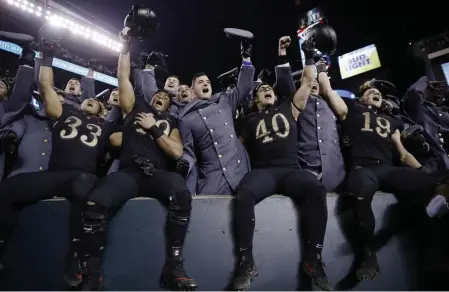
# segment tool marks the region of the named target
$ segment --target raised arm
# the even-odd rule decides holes
[[[87,77],[85,77],[81,78],[81,82],[80,83],[82,92],[81,97],[81,102],[88,98],[92,98],[96,96],[95,91],[95,87],[94,70],[90,67],[92,67],[90,64]]]
[[[301,79],[301,84],[300,88],[296,92],[293,98],[292,103],[297,112],[294,111],[295,115],[295,118],[303,111],[306,105],[312,89],[313,83],[315,79],[315,69],[313,57],[314,57],[314,42],[305,40],[301,47],[305,55],[305,64]]]
[[[417,123],[422,125],[424,121],[424,117],[423,106],[424,100],[423,96],[425,91],[429,84],[427,76],[423,76],[414,83],[408,90],[403,98],[402,102],[403,108],[406,113],[411,119]]]
[[[10,98],[6,101],[7,105],[5,108],[5,112],[17,111],[18,110],[27,104],[31,102],[32,96],[32,86],[34,82],[35,76],[34,77],[35,71],[32,67],[25,65],[21,65],[17,73],[16,80],[14,87],[11,94]]]
[[[251,61],[252,45],[247,41],[242,41],[241,49],[242,57],[242,65],[240,70],[238,79],[237,86],[226,94],[231,107],[231,111],[234,113],[240,105],[249,102],[248,95],[249,97],[252,90],[253,81],[255,73],[255,69],[252,65]]]
[[[344,120],[348,112],[348,108],[344,100],[340,97],[338,93],[332,89],[329,78],[327,74],[326,63],[321,61],[316,64],[316,66],[318,77],[318,82],[323,96],[326,100],[335,114],[341,119],[339,120]]]
[[[276,79],[276,89],[280,97],[286,97],[290,98],[294,96],[296,89],[293,79],[291,67],[288,61],[287,52],[286,54],[287,49],[291,43],[291,40],[289,36],[285,36],[279,39],[278,56],[277,66],[275,67]]]
[[[120,37],[123,43],[124,47],[119,57],[117,76],[118,80],[119,97],[120,106],[123,116],[128,115],[132,110],[134,106],[135,102],[135,95],[133,87],[130,81],[131,62],[130,57],[130,41],[127,35],[129,28],[124,28],[120,33]]]
[[[40,70],[39,81],[39,85],[41,93],[45,106],[45,110],[48,117],[56,121],[62,114],[63,108],[58,96],[54,89],[54,76],[52,66],[53,57],[47,57],[44,52],[43,63]]]

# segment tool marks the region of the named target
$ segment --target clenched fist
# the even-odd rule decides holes
[[[288,48],[290,46],[291,42],[291,38],[288,36],[284,36],[279,39],[279,49],[284,50]]]

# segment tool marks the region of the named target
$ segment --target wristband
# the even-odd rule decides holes
[[[305,65],[307,66],[314,65],[314,61],[313,58],[306,58],[305,61]]]
[[[252,66],[252,62],[242,61],[242,65],[247,66]]]
[[[52,67],[53,59],[52,57],[46,57],[44,56],[43,58],[42,65],[48,67]]]
[[[158,126],[155,125],[151,127],[148,131],[153,137],[155,139],[157,139],[164,135],[163,129],[162,131]]]
[[[280,55],[279,57],[278,55],[277,65],[281,65],[289,63],[287,55]]]

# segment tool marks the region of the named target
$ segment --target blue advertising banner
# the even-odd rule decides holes
[[[83,67],[63,60],[56,58],[54,58],[53,62],[53,66],[60,69],[79,75],[83,76],[87,76],[88,68]],[[22,49],[19,45],[10,42],[0,41],[0,49],[17,55],[21,55]],[[94,72],[94,79],[100,82],[108,84],[116,87],[118,86],[118,82],[117,78],[112,77],[102,73]]]

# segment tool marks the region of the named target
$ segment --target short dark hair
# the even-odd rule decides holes
[[[174,75],[170,75],[165,79],[167,80],[169,78],[176,78],[180,83],[180,78],[178,76]]]
[[[202,76],[206,76],[208,75],[204,72],[198,72],[194,74],[192,80],[192,85],[195,83],[196,79]]]
[[[70,78],[67,82],[74,80],[79,82],[80,84],[80,79],[74,78]]]

